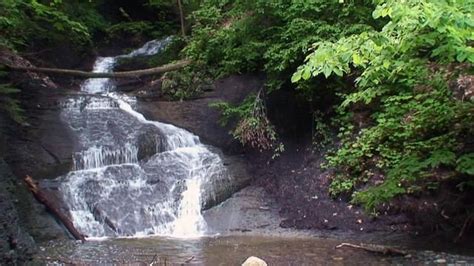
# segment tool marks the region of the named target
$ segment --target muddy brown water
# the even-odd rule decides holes
[[[41,251],[32,264],[65,265],[204,265],[240,265],[250,256],[256,256],[262,258],[270,265],[427,265],[474,265],[474,257],[466,257],[431,251],[417,251],[409,250],[409,256],[385,256],[351,248],[334,248],[342,242],[336,239],[305,237],[279,237],[248,235],[233,235],[231,236],[219,236],[194,239],[175,239],[159,237],[155,237],[136,239],[112,239],[100,241],[91,241],[84,243],[69,241],[62,242],[58,241],[46,243],[40,247]]]

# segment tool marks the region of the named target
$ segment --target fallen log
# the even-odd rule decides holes
[[[76,240],[85,241],[85,236],[80,233],[74,226],[71,220],[57,207],[55,203],[48,199],[47,194],[39,188],[36,181],[31,177],[27,175],[24,180],[27,185],[29,190],[39,202],[43,204],[54,216],[60,220],[62,224],[63,224]]]
[[[97,73],[78,70],[66,69],[53,68],[31,67],[18,66],[6,65],[6,68],[12,71],[29,72],[36,72],[55,75],[64,75],[83,78],[138,78],[140,77],[154,75],[172,71],[183,68],[191,64],[191,60],[181,60],[181,61],[152,68],[131,71],[113,72],[108,73],[98,72]]]
[[[408,254],[408,252],[392,247],[381,245],[363,244],[357,245],[349,243],[340,243],[342,244],[335,246],[336,249],[344,247],[350,247],[352,248],[364,250],[369,252],[378,253],[385,255],[401,255],[403,256]]]

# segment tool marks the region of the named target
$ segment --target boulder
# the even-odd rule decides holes
[[[263,260],[257,257],[253,256],[251,256],[241,265],[244,266],[267,266],[267,263]]]

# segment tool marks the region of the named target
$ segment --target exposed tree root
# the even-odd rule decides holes
[[[474,214],[470,214],[466,219],[458,235],[455,239],[454,242],[456,243],[460,241],[463,237],[466,231],[471,225],[473,220]]]

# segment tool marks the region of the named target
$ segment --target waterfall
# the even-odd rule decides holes
[[[70,215],[76,228],[90,238],[159,235],[178,237],[194,237],[204,235],[207,229],[206,223],[201,215],[202,185],[227,174],[220,156],[201,143],[198,137],[185,130],[172,125],[148,120],[134,109],[136,99],[115,91],[114,81],[107,78],[85,80],[81,87],[82,94],[66,99],[62,105],[62,119],[70,128],[74,134],[77,142],[73,156],[74,168],[66,175],[58,178],[61,183],[59,190],[69,210]],[[160,41],[154,40],[128,54],[112,57],[98,57],[93,68],[93,72],[112,72],[118,59],[158,54],[169,43],[170,38]]]

